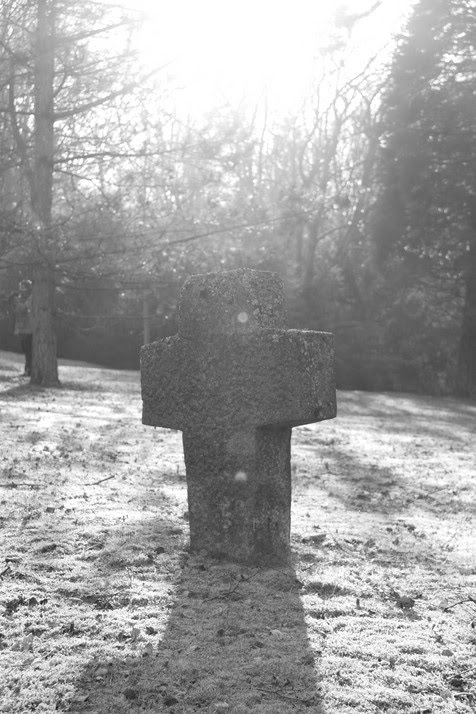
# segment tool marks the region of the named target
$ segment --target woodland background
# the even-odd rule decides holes
[[[336,336],[338,385],[341,389],[394,390],[475,397],[476,391],[476,53],[476,2],[472,0],[417,0],[390,52],[369,58],[355,73],[349,72],[353,31],[374,9],[356,15],[339,8],[328,44],[319,48],[314,85],[293,112],[279,118],[261,106],[220,104],[200,120],[183,118],[174,111],[174,93],[165,69],[143,67],[133,41],[142,18],[117,4],[72,0],[7,0],[0,8],[0,286],[2,301],[0,340],[3,348],[16,349],[6,299],[21,277],[32,279],[36,347],[32,383],[47,385],[57,384],[57,355],[120,368],[137,368],[140,344],[176,332],[176,306],[181,284],[192,273],[247,267],[279,271],[286,281],[290,326],[332,331]]]

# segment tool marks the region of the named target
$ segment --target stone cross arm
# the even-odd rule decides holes
[[[148,346],[142,350],[141,368],[143,381],[143,424],[185,430],[200,428],[206,421],[209,428],[226,422],[229,427],[295,426],[335,417],[335,390],[333,376],[333,347],[331,334],[311,331],[264,328],[257,332],[224,335],[213,334],[207,342],[199,344],[179,335]]]

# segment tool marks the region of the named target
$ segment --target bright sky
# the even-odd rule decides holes
[[[141,43],[142,56],[147,63],[158,64],[170,63],[166,71],[169,80],[178,86],[177,99],[190,114],[203,112],[226,99],[236,104],[243,98],[253,103],[266,92],[270,105],[279,111],[284,111],[302,98],[319,54],[318,50],[329,38],[329,21],[339,7],[344,7],[351,13],[364,11],[374,4],[374,0],[348,0],[340,2],[329,0],[134,0],[134,9],[142,8],[149,18]],[[370,17],[361,21],[353,32],[352,38],[359,48],[353,57],[356,71],[365,59],[388,43],[392,34],[399,31],[410,0],[381,0],[381,5]],[[351,73],[355,67],[347,67]]]

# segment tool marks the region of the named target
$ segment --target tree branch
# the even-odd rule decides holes
[[[13,136],[17,147],[21,162],[23,164],[30,188],[30,190],[33,194],[34,179],[33,176],[33,172],[29,161],[26,143],[19,128],[17,121],[17,114],[15,104],[15,97],[14,76],[13,73],[10,79],[8,90],[9,112],[11,123]]]
[[[54,117],[54,121],[60,120],[86,112],[96,107],[107,103],[111,100],[129,93],[139,84],[145,81],[169,65],[171,63],[168,63],[152,70],[138,81],[131,82],[125,85],[120,89],[110,93],[100,98],[75,107],[71,109],[55,112]]]

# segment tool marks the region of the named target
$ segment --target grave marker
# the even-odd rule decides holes
[[[285,307],[282,281],[277,274],[240,268],[234,271],[193,276],[184,283],[179,308],[179,332],[175,336],[144,346],[141,351],[141,372],[144,424],[182,430],[188,493],[191,549],[235,560],[267,563],[285,561],[289,556],[291,488],[290,447],[292,427],[336,417],[332,334],[285,328]]]

